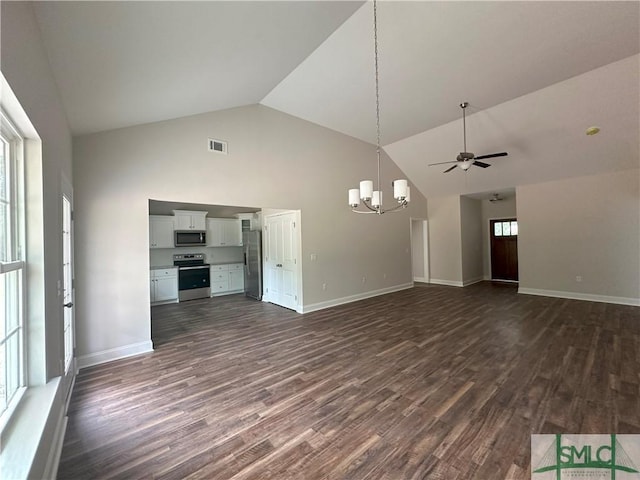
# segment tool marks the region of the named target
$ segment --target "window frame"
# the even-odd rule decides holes
[[[27,346],[25,329],[26,311],[26,280],[25,221],[26,220],[24,155],[25,139],[4,109],[0,109],[0,134],[2,141],[8,145],[8,156],[2,160],[9,165],[8,177],[9,191],[6,199],[0,199],[3,206],[8,204],[9,217],[8,228],[10,239],[7,243],[7,258],[0,258],[0,275],[9,275],[13,272],[17,272],[18,279],[11,281],[16,283],[15,287],[17,320],[11,331],[7,332],[7,319],[0,335],[0,345],[6,346],[9,342],[9,338],[16,335],[18,340],[17,366],[17,387],[10,392],[6,391],[9,375],[6,369],[9,364],[6,347],[4,351],[4,393],[4,398],[0,399],[0,433],[9,423],[11,418],[27,388]],[[7,308],[6,303],[2,308]]]

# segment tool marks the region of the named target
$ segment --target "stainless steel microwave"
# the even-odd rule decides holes
[[[206,231],[200,231],[188,230],[184,231],[176,230],[174,233],[174,243],[175,247],[198,246],[206,246]]]

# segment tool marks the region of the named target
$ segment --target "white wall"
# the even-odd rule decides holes
[[[262,106],[250,106],[74,138],[74,163],[76,206],[77,340],[79,355],[87,357],[113,354],[147,344],[150,340],[148,222],[148,199],[193,203],[301,210],[302,235],[304,306],[326,304],[380,290],[405,286],[411,283],[409,216],[425,217],[426,201],[417,191],[407,212],[379,216],[352,214],[347,205],[347,190],[358,185],[359,180],[375,175],[375,148],[371,145]],[[384,189],[390,198],[390,180],[405,176],[385,157],[383,164]],[[206,151],[208,136],[229,141],[229,156],[213,154]],[[310,253],[317,254],[317,261],[310,262]]]
[[[29,142],[26,163],[28,174],[27,208],[29,216],[28,251],[28,331],[30,348],[27,366],[31,388],[27,391],[20,410],[16,414],[17,420],[7,438],[3,438],[3,454],[2,469],[7,478],[21,478],[29,472],[32,478],[42,478],[51,464],[47,462],[51,447],[62,432],[56,427],[63,414],[66,391],[57,377],[63,373],[63,332],[62,299],[58,294],[57,282],[62,281],[62,240],[61,183],[63,176],[72,181],[72,145],[70,131],[49,66],[32,9],[29,2],[0,2],[1,66],[2,73],[40,138],[42,142]]]
[[[454,196],[429,198],[428,203],[429,238],[429,249],[430,283],[462,286],[462,259],[460,203],[460,196]]]
[[[520,290],[524,292],[607,300],[616,302],[640,304],[640,169],[563,180],[534,185],[517,187],[517,209],[519,225],[519,244]],[[578,282],[575,276],[582,276],[582,281]]]
[[[481,201],[467,197],[461,196],[460,201],[461,237],[462,282],[466,285],[483,280],[483,261],[482,238],[482,216]]]
[[[483,278],[488,280],[491,279],[491,260],[489,223],[491,219],[512,218],[517,218],[516,203],[516,196],[511,196],[500,201],[492,202],[486,199],[481,201],[482,215],[482,241],[483,263]]]

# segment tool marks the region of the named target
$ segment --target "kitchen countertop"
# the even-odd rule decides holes
[[[150,268],[151,270],[155,270],[168,269],[177,268],[177,266],[172,265],[168,265],[166,266],[151,266]]]

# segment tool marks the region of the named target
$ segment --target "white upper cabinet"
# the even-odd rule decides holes
[[[206,218],[207,212],[197,211],[178,210],[174,210],[175,230],[195,230],[206,231]]]
[[[261,227],[262,212],[258,212],[254,213],[243,213],[237,214],[238,219],[240,219],[241,223],[241,231],[248,231],[261,230],[262,226]]]
[[[174,248],[174,217],[168,216],[151,215],[149,218],[149,244],[150,248]]]
[[[207,226],[207,246],[211,247],[234,246],[241,246],[242,244],[241,221],[237,219],[226,219],[210,218],[206,220]]]

